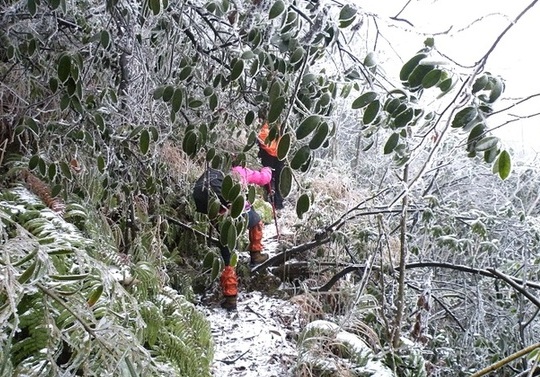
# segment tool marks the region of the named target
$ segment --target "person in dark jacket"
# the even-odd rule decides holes
[[[193,191],[193,196],[196,206],[197,211],[203,213],[208,214],[209,194],[216,195],[221,203],[221,212],[224,213],[228,208],[230,204],[225,200],[221,194],[221,189],[224,177],[224,173],[219,170],[208,168],[200,177],[195,184]],[[237,307],[238,280],[234,267],[230,265],[231,253],[227,246],[219,245],[220,252],[224,262],[225,266],[220,278],[220,285],[225,298],[221,305],[224,309],[233,310]],[[262,263],[268,259],[268,255],[262,252],[263,224],[259,215],[251,206],[247,201],[244,210],[248,219],[248,227],[250,259],[252,265],[256,265]],[[264,167],[259,171],[253,170],[239,166],[232,167],[232,176],[239,180],[242,185],[256,184],[260,186],[264,186],[270,183],[272,176],[272,172],[270,168]]]

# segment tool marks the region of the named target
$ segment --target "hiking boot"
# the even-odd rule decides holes
[[[227,310],[228,311],[232,311],[237,309],[237,296],[225,296],[223,301],[220,304],[222,308]]]
[[[250,261],[251,265],[256,265],[260,264],[264,262],[269,258],[268,254],[260,252],[261,251],[251,251],[250,254],[251,259]]]

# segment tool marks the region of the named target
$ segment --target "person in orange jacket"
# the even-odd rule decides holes
[[[259,150],[258,156],[261,160],[262,166],[269,167],[272,169],[272,179],[270,187],[265,187],[269,201],[273,203],[275,209],[283,209],[284,206],[282,197],[279,191],[280,174],[284,166],[284,162],[279,160],[277,156],[277,149],[279,141],[279,137],[273,140],[269,140],[269,135],[270,131],[268,123],[262,117],[263,124],[258,134],[257,139]]]
[[[224,177],[224,172],[216,169],[208,168],[200,177],[195,184],[193,191],[193,196],[196,206],[197,211],[203,213],[208,214],[208,209],[209,195],[210,191],[218,197],[222,206],[222,212],[226,211],[230,204],[225,200],[221,194],[221,188]],[[254,209],[249,202],[246,202],[245,212],[248,220],[248,228],[250,259],[252,265],[260,264],[268,259],[268,254],[262,252],[263,224],[260,216]],[[225,267],[220,277],[220,284],[224,298],[225,298],[221,305],[224,309],[233,310],[237,308],[238,280],[234,267],[230,265],[231,253],[227,246],[219,245],[221,255],[224,261]],[[264,186],[270,183],[272,176],[272,172],[270,168],[264,167],[259,171],[239,166],[232,167],[232,176],[239,180],[242,185],[257,184],[255,185]]]

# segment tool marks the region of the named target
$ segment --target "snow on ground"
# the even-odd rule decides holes
[[[291,368],[295,365],[297,357],[297,350],[292,336],[300,331],[299,311],[297,306],[291,302],[267,296],[260,292],[255,291],[251,292],[239,291],[237,311],[228,312],[218,306],[212,307],[198,307],[205,314],[211,325],[215,346],[214,362],[212,366],[213,376],[218,377],[238,376],[247,377],[283,377],[292,376]],[[267,224],[264,228],[263,244],[270,257],[276,254],[276,249],[279,243],[276,236],[276,230],[274,224]],[[287,231],[280,221],[280,228],[283,233]]]
[[[210,322],[215,344],[215,354],[212,369],[213,375],[217,377],[237,376],[250,377],[276,377],[291,376],[290,369],[295,364],[297,354],[295,346],[290,336],[299,329],[298,308],[289,302],[264,296],[259,292],[240,293],[237,312],[228,312],[218,307],[202,309]]]

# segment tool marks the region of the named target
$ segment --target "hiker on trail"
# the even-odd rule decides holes
[[[257,141],[259,146],[259,151],[258,155],[261,159],[261,162],[263,166],[272,168],[272,179],[271,184],[265,187],[269,200],[273,205],[275,209],[283,209],[283,198],[279,191],[279,181],[281,172],[284,166],[284,162],[279,160],[277,156],[277,149],[279,138],[270,141],[268,138],[270,131],[268,123],[260,114],[259,116],[263,121],[263,125],[257,137]]]
[[[196,182],[193,191],[193,195],[195,202],[197,211],[208,215],[209,190],[218,197],[221,203],[221,208],[220,213],[225,213],[231,203],[227,202],[221,194],[221,188],[225,174],[219,170],[208,168]],[[260,264],[268,259],[268,254],[262,252],[263,224],[260,216],[254,209],[248,201],[244,210],[248,220],[248,226],[250,261],[252,265]],[[225,266],[220,278],[220,285],[225,299],[220,306],[230,311],[236,309],[237,303],[237,294],[238,280],[234,267],[230,265],[231,253],[227,246],[221,245],[219,247]],[[268,185],[271,182],[272,172],[270,168],[264,167],[259,171],[239,166],[234,166],[231,171],[234,178],[238,179],[240,183],[244,186],[251,184],[262,186]]]

